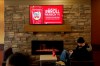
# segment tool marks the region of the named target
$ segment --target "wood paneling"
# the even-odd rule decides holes
[[[24,28],[25,32],[70,32],[71,31],[71,27],[68,25],[26,25],[28,24],[24,25]]]
[[[92,37],[92,44],[99,44],[100,46],[100,0],[91,0],[92,2],[92,18],[91,16],[92,20],[92,26],[91,24],[92,28],[91,26],[92,33],[91,31]]]
[[[100,45],[98,44],[92,44],[93,52],[93,56],[94,64],[95,66],[99,66],[100,62]]]
[[[91,0],[5,0],[5,5],[10,5],[8,4],[13,5],[26,5],[24,4],[31,5],[71,5],[72,3],[72,5],[77,3],[78,4],[85,4],[83,3],[87,4],[91,4],[90,3]]]
[[[93,54],[94,66],[99,66],[100,64],[100,51],[93,51]]]
[[[100,53],[100,45],[98,44],[92,44],[93,51],[99,51]]]
[[[0,44],[4,44],[4,0],[0,0]]]
[[[3,58],[3,50],[0,50],[0,66],[2,66]]]

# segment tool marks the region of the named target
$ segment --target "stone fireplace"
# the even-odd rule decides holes
[[[59,41],[49,40],[50,41],[44,40],[38,40],[34,41],[34,39],[31,44],[32,44],[31,47],[32,51],[31,49],[32,53],[32,55],[36,55],[45,54],[52,54],[52,50],[53,52],[54,50],[57,55],[61,54],[61,53],[63,49],[63,41]]]
[[[87,43],[91,44],[91,1],[89,0],[76,0],[78,1],[74,0],[68,0],[70,1],[64,0],[58,0],[60,1],[56,0],[57,1],[52,0],[48,1],[50,0],[44,1],[46,0],[40,1],[42,0],[24,0],[26,1],[22,0],[18,0],[18,2],[11,0],[12,1],[5,0],[4,3],[5,3],[4,6],[5,11],[4,12],[5,16],[4,17],[5,28],[4,26],[5,31],[4,48],[4,50],[9,49],[7,48],[12,47],[15,53],[16,52],[20,51],[23,52],[28,52],[30,54],[32,53],[31,48],[32,48],[31,45],[33,40],[37,41],[40,40],[54,41],[58,40],[56,41],[63,40],[64,42],[63,46],[64,48],[65,49],[72,49],[76,46],[75,42],[77,38],[81,36],[84,37]],[[29,27],[33,30],[33,29],[37,31],[36,32],[30,31],[25,31],[24,26],[26,25],[24,24],[29,25],[29,5],[32,5],[30,4],[37,5],[58,5],[60,4],[64,5],[63,12],[64,10],[63,17],[63,25],[58,26],[57,24],[56,27],[57,29],[54,30],[54,27],[50,27],[52,31],[45,29],[45,32],[42,32],[43,28],[39,29],[38,28],[40,28],[40,26],[39,25],[37,29],[37,26],[38,25],[32,26],[34,25],[30,25],[33,27]],[[62,26],[65,27],[67,26],[65,25],[69,25],[71,26],[71,30],[70,32],[62,31]],[[58,27],[60,27],[61,28],[60,31],[57,31]],[[41,25],[42,26],[44,27],[45,26]],[[36,46],[37,45],[33,46],[36,47]],[[57,44],[56,48],[58,46]],[[45,28],[49,28],[47,27],[46,27]],[[49,26],[48,24],[47,26]],[[44,44],[43,46],[45,46]]]

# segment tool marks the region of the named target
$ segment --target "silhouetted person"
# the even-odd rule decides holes
[[[30,66],[30,60],[29,56],[26,55],[21,53],[17,53],[13,54],[8,58],[6,62],[6,66]]]
[[[91,60],[91,57],[92,59],[90,52],[86,49],[90,47],[85,43],[85,41],[83,37],[79,37],[77,40],[77,46],[75,50],[73,50],[73,52],[71,56],[72,59],[75,60],[80,61]]]
[[[12,49],[13,48],[8,48],[4,53],[4,61],[6,61],[9,56],[13,54]]]

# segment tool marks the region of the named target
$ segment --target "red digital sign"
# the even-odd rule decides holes
[[[49,5],[51,6],[47,5],[38,5],[40,6],[36,5],[31,5],[30,8],[30,24],[63,24],[63,6],[61,5]]]

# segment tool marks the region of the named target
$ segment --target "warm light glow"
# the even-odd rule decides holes
[[[4,44],[4,0],[0,0],[0,44]]]
[[[43,49],[41,50],[35,50],[38,52],[52,52],[54,49]],[[56,48],[55,51],[55,52],[59,52],[58,48],[57,50]]]

